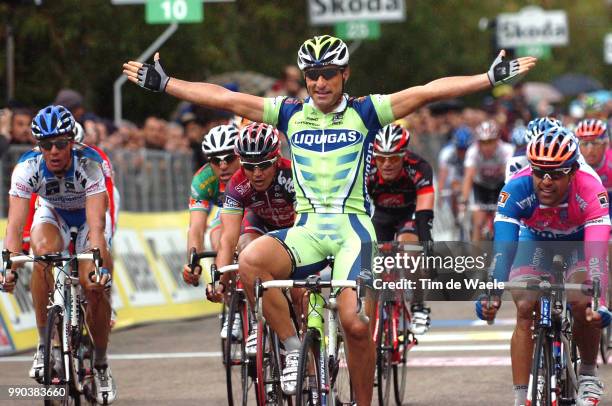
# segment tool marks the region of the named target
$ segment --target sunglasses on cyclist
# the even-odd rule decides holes
[[[209,158],[209,159],[211,163],[217,166],[218,166],[222,163],[220,162],[225,162],[228,166],[232,163],[237,159],[237,155],[233,154],[225,154],[227,155],[213,156]]]
[[[604,140],[599,139],[595,140],[581,140],[579,141],[579,145],[585,147],[590,147],[588,146],[596,147],[600,146],[606,143],[606,141]]]
[[[63,138],[65,139],[52,140],[44,140],[38,141],[37,145],[42,149],[48,151],[52,150],[53,146],[55,146],[58,150],[62,150],[66,148],[70,143],[70,140]]]
[[[325,68],[323,69],[311,69],[304,72],[305,76],[309,79],[315,81],[322,75],[325,80],[329,80],[335,77],[337,74],[342,72],[343,68]]]
[[[377,163],[382,164],[386,161],[388,160],[390,163],[395,164],[401,161],[403,157],[403,154],[384,155],[380,154],[374,154],[374,157]]]
[[[560,168],[548,170],[544,170],[539,168],[532,167],[532,172],[534,176],[540,179],[544,179],[547,175],[551,180],[557,180],[561,179],[566,176],[571,172],[572,168]]]
[[[251,172],[258,168],[263,171],[269,168],[276,162],[278,158],[276,157],[271,159],[257,162],[246,162],[241,160],[241,164],[244,170]]]

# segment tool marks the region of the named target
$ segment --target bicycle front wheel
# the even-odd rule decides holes
[[[258,322],[257,339],[257,353],[256,357],[257,387],[258,405],[283,405],[287,399],[282,391],[280,383],[281,365],[281,361],[279,341],[276,335],[264,321]]]
[[[538,333],[533,352],[532,366],[528,388],[528,392],[527,405],[536,406],[551,406],[552,402],[551,395],[552,361],[552,350],[550,341],[546,336],[546,331],[542,328]]]
[[[377,331],[376,344],[377,353],[376,360],[377,389],[379,404],[381,406],[389,404],[391,393],[391,385],[392,381],[391,376],[392,371],[393,339],[393,302],[379,302],[378,305],[377,323],[378,327]]]
[[[332,396],[335,396],[336,405],[353,404],[354,400],[353,390],[348,368],[347,352],[346,345],[342,336],[338,333],[336,353],[333,363],[330,363],[330,376],[332,384]]]
[[[300,352],[300,356],[298,370],[296,392],[296,401],[297,405],[310,406],[316,406],[321,405],[321,379],[319,367],[320,365],[320,338],[318,330],[309,328],[305,335]]]
[[[393,381],[395,401],[398,406],[402,405],[404,400],[407,383],[408,361],[408,352],[415,342],[410,335],[409,327],[411,322],[411,316],[406,302],[403,298],[401,301],[395,303],[395,310],[397,314],[393,316],[397,323],[397,338],[398,342],[393,351],[392,359],[393,365]]]
[[[58,405],[56,404],[80,406],[80,395],[74,388],[74,378],[71,369],[66,370],[63,358],[65,351],[63,347],[63,309],[59,306],[53,306],[48,310],[44,349],[43,382],[45,386],[56,385],[65,385],[66,389],[64,398],[51,400],[49,399],[44,400],[45,406]],[[73,356],[69,353],[69,357]]]

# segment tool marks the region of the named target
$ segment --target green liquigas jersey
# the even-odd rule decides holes
[[[287,135],[291,148],[293,175],[296,190],[297,204],[297,213],[358,214],[370,214],[370,200],[367,193],[365,180],[372,164],[373,144],[377,131],[394,120],[389,95],[371,95],[354,99],[345,94],[341,103],[335,111],[326,114],[315,108],[309,97],[304,101],[285,97],[267,98],[264,105],[264,122],[275,126]]]

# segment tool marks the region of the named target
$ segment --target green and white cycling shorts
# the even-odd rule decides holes
[[[297,216],[295,225],[289,228],[272,231],[267,234],[280,242],[285,247],[291,258],[293,267],[291,278],[296,279],[301,279],[319,272],[327,266],[329,255],[334,257],[332,280],[356,280],[360,274],[372,278],[372,261],[376,251],[377,243],[375,231],[369,215],[352,213],[346,214],[302,213]]]

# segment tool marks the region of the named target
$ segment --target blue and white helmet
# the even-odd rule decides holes
[[[63,106],[59,105],[49,105],[38,112],[34,118],[31,125],[31,129],[33,137],[38,140],[55,137],[62,135],[66,135],[73,139],[74,135],[75,123],[76,122],[71,112]]]
[[[528,134],[527,128],[522,125],[518,125],[514,127],[511,133],[511,140],[513,144],[517,147],[522,147],[527,145],[531,138]]]
[[[545,132],[551,128],[558,127],[564,127],[561,121],[555,118],[551,117],[539,117],[530,121],[527,126],[526,137],[526,143],[527,143],[539,135]]]

